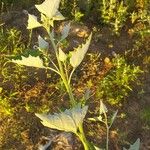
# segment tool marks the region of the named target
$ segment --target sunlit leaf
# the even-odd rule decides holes
[[[118,109],[113,115],[110,122],[110,127],[111,127],[117,115],[118,111]]]
[[[98,121],[103,121],[102,118],[102,116],[99,116],[97,117]]]
[[[105,150],[103,149],[102,149],[94,145],[95,150]]]
[[[35,5],[35,6],[39,11],[45,15],[50,19],[51,19],[55,16],[57,15],[60,2],[60,0],[45,0],[42,4],[38,5]]]
[[[88,118],[88,120],[93,121],[95,121],[96,123],[97,119],[95,118]]]
[[[68,36],[70,29],[70,23],[66,25],[65,25],[61,33],[62,34],[61,39],[62,40],[63,40]]]
[[[102,122],[102,116],[97,116],[99,117],[88,118],[88,120],[92,121],[96,121],[94,122],[98,121]]]
[[[43,60],[38,56],[35,57],[30,55],[27,57],[21,56],[22,59],[21,60],[19,59],[14,60],[16,59],[12,59],[12,62],[17,63],[19,65],[23,65],[28,66],[41,68],[45,68],[43,64]]]
[[[47,49],[49,47],[49,43],[47,42],[39,35],[38,38],[38,44],[40,49]]]
[[[50,26],[54,27],[54,20],[52,19],[50,20],[49,21]]]
[[[62,48],[59,48],[59,60],[63,62],[64,61],[67,59],[67,55],[60,49]]]
[[[99,111],[100,115],[106,113],[108,111],[107,108],[101,100],[100,103],[100,113]]]
[[[83,122],[83,120],[87,112],[88,107],[86,106],[82,108],[79,106],[77,106],[71,109],[69,109],[64,112],[58,114],[56,113],[53,115],[47,114],[49,115],[45,114],[36,114],[36,116],[40,118],[42,120],[41,123],[45,126],[53,129],[62,130],[67,132],[71,132],[76,133],[78,128]]]
[[[37,17],[34,15],[28,14],[28,24],[27,29],[31,29],[36,28],[42,26],[37,20]]]
[[[75,68],[79,66],[83,59],[89,47],[92,36],[92,35],[91,33],[86,42],[87,43],[80,45],[74,52],[73,51],[71,55],[72,55],[70,59],[70,64],[73,65],[71,66]]]
[[[130,148],[128,150],[139,150],[140,148],[140,140],[139,137],[133,145],[130,145]],[[127,150],[126,148],[123,148],[123,150]]]
[[[58,10],[53,18],[53,20],[64,20],[65,18]]]

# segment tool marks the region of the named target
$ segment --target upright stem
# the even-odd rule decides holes
[[[72,72],[69,78],[67,77],[67,73],[66,75],[62,64],[62,63],[59,59],[57,48],[57,47],[51,34],[52,33],[47,32],[49,33],[50,40],[54,49],[56,56],[59,68],[60,75],[62,79],[68,94],[69,94],[69,96],[71,103],[72,107],[75,106],[76,103],[74,97],[70,83],[71,77],[74,71],[74,69]],[[83,127],[82,123],[79,127],[79,133],[77,133],[78,136],[82,142],[85,150],[93,150],[93,148],[91,148],[91,146],[89,142],[87,140],[84,133],[83,128]]]
[[[54,49],[56,56],[59,68],[60,72],[60,75],[62,79],[68,94],[69,94],[69,96],[71,103],[72,106],[75,106],[76,102],[75,102],[74,98],[70,84],[65,75],[65,72],[64,72],[62,64],[60,60],[59,59],[56,45],[52,36],[51,33],[47,32],[49,33],[50,40]]]
[[[90,146],[87,140],[86,139],[83,129],[83,125],[80,125],[79,127],[79,131],[78,136],[80,139],[84,147],[84,150],[90,150]]]
[[[106,134],[106,150],[108,150],[109,146],[109,128],[107,124],[106,127],[106,131],[107,129]]]
[[[31,29],[32,30],[28,30],[30,31],[29,35],[29,39],[27,47],[29,47],[31,43],[32,38],[32,34],[33,30]]]
[[[109,146],[109,129],[107,116],[105,111],[104,115],[105,117],[105,122],[104,122],[106,126],[106,150],[108,150]]]

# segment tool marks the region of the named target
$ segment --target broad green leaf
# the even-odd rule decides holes
[[[139,150],[140,148],[140,140],[139,137],[133,145],[130,145],[130,148],[128,150]],[[127,150],[126,148],[123,148],[123,150]]]
[[[53,18],[53,20],[64,20],[65,18],[58,10]]]
[[[34,114],[42,120],[41,123],[45,126],[53,129],[62,130],[67,132],[71,132],[76,133],[78,128],[83,122],[83,120],[87,112],[88,107],[86,106],[82,108],[79,106],[77,106],[71,109],[69,109],[64,112],[58,114],[56,113],[53,115],[47,114],[49,115],[45,114]]]
[[[45,15],[50,19],[51,19],[55,16],[57,15],[60,2],[60,0],[45,0],[42,4],[38,5],[35,5],[35,6],[39,11]]]
[[[68,36],[70,29],[70,23],[66,25],[65,25],[61,33],[62,34],[61,39],[62,40],[63,40]]]
[[[70,64],[73,65],[71,66],[75,68],[79,66],[83,59],[89,47],[92,36],[92,35],[91,33],[87,40],[85,44],[80,45],[76,50],[71,53],[71,55],[72,55],[70,59]]]
[[[108,111],[107,108],[101,100],[100,102],[100,112],[99,110],[100,115],[106,113]]]
[[[67,59],[67,55],[60,49],[62,48],[59,48],[59,60],[63,62]]]
[[[31,29],[36,28],[42,26],[37,20],[37,17],[33,15],[29,14],[28,15],[28,24],[27,29]]]
[[[49,47],[49,43],[47,42],[39,35],[38,38],[38,44],[40,49],[47,49]]]
[[[113,115],[110,122],[110,126],[108,127],[111,127],[117,115],[118,111],[118,109]]]
[[[22,59],[21,60],[19,59],[14,60],[16,59],[12,59],[12,62],[17,63],[19,65],[23,65],[28,66],[41,68],[45,68],[43,64],[43,61],[42,60],[39,56],[35,57],[30,55],[27,57],[21,56]]]

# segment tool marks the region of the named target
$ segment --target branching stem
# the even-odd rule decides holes
[[[58,54],[57,47],[51,34],[50,32],[49,34],[50,40],[51,42],[56,55],[57,60],[59,68],[59,75],[60,75],[62,79],[68,94],[69,94],[69,96],[72,107],[75,106],[76,103],[73,95],[70,83],[67,79],[67,77],[64,71],[62,63],[59,59]]]

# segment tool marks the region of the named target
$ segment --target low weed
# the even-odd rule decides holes
[[[14,28],[10,29],[6,29],[6,32],[3,28],[3,25],[0,29],[0,52],[1,54],[10,55],[14,54],[15,56],[17,53],[21,53],[25,48],[25,46],[22,41],[21,32]]]
[[[143,109],[140,114],[140,118],[147,124],[148,124],[150,128],[150,111],[148,107],[147,107]]]
[[[150,11],[145,9],[144,10],[140,9],[139,10],[135,12],[135,11],[131,13],[131,16],[130,16],[132,24],[134,24],[134,28],[133,29],[132,28],[130,32],[138,34],[142,37],[143,40],[145,38],[143,37],[150,36]]]
[[[11,93],[7,95],[7,93],[4,93],[4,90],[1,86],[0,88],[0,114],[1,118],[3,116],[12,116],[14,112],[14,107],[12,107],[12,102],[14,98],[15,98],[18,93],[16,92],[11,92]]]
[[[127,11],[128,7],[124,5],[124,2],[122,1],[120,2],[116,0],[103,0],[98,3],[100,3],[100,7],[101,17],[102,18],[104,23],[111,26],[114,33],[119,34],[120,29],[123,27],[125,22],[127,18]]]
[[[80,22],[82,18],[84,15],[85,14],[81,13],[80,9],[77,4],[77,2],[78,1],[74,0],[73,5],[72,13],[71,13],[74,19],[72,19],[76,22]]]
[[[118,55],[116,57],[112,59],[111,65],[113,66],[112,68],[106,76],[99,82],[96,94],[98,98],[99,98],[110,103],[111,105],[115,105],[121,103],[128,95],[131,90],[132,92],[133,84],[137,79],[138,75],[142,72],[139,67],[128,65],[125,59],[125,58],[122,57]]]

